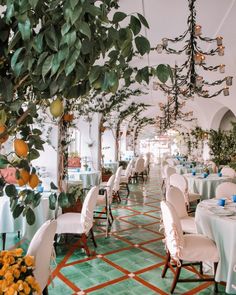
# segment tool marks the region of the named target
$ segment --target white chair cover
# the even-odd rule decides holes
[[[182,229],[185,233],[197,233],[196,225],[195,222],[194,217],[188,216],[188,214],[186,208],[185,201],[183,193],[179,188],[172,186],[170,186],[166,194],[166,200],[170,203],[172,204],[176,211],[180,220],[181,225]]]
[[[92,188],[91,188],[84,200],[81,213],[66,213],[59,216],[58,215],[57,222],[57,231],[55,231],[59,234],[66,233],[88,234],[93,225],[93,212],[96,205],[99,187],[94,187]]]
[[[115,193],[119,191],[120,187],[120,181],[122,170],[122,166],[120,166],[117,170],[115,176],[114,184],[113,189],[113,190]]]
[[[233,178],[236,176],[235,170],[233,168],[229,167],[223,167],[221,171],[222,175],[223,176],[227,176]]]
[[[167,190],[170,185],[170,176],[176,173],[176,169],[172,167],[168,166],[165,166],[165,170],[166,184],[166,186]]]
[[[174,167],[176,165],[174,159],[170,158],[165,160],[167,161],[165,162],[167,162],[169,166]]]
[[[47,283],[50,273],[50,261],[52,253],[53,247],[54,238],[56,231],[57,225],[57,221],[55,220],[50,221],[48,220],[39,228],[32,239],[28,249],[27,254],[35,257],[35,266],[34,275],[40,286],[42,291],[46,287]]]
[[[235,195],[236,193],[236,184],[234,183],[228,182],[224,182],[220,184],[219,184],[216,189],[216,198],[226,198],[231,199],[232,195]]]

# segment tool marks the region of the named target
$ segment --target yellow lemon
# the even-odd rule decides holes
[[[57,98],[57,99],[53,101],[50,105],[50,112],[52,115],[52,116],[56,117],[60,117],[63,113],[64,109],[62,100],[59,98]]]

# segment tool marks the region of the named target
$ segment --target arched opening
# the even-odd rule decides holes
[[[232,123],[235,122],[236,124],[236,118],[234,114],[231,110],[228,110],[224,115],[220,122],[220,126],[219,127],[220,130],[228,131],[228,130],[232,129]]]

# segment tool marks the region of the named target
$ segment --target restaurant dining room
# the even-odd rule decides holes
[[[137,295],[172,294],[191,295],[236,294],[236,85],[235,81],[236,67],[236,0],[4,0],[0,0],[0,295]]]

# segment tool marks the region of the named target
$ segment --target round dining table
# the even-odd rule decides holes
[[[214,240],[218,249],[220,257],[220,260],[218,264],[216,275],[216,281],[220,282],[221,281],[226,282],[226,292],[230,294],[236,294],[236,290],[231,286],[236,284],[236,273],[234,270],[236,263],[236,253],[235,255],[236,247],[236,203],[227,200],[225,207],[218,206],[216,199],[209,199],[203,201],[199,203],[196,210],[195,217],[196,225],[198,233],[203,234],[213,240]]]
[[[83,184],[83,188],[87,188],[88,189],[93,186],[99,185],[101,181],[101,172],[99,171],[77,171],[77,169],[69,169],[68,172],[68,181],[70,182],[77,181],[81,180]]]
[[[177,165],[173,168],[175,168],[177,173],[182,175],[183,174],[187,174],[193,172],[191,171],[195,171],[197,173],[202,173],[204,170],[204,166],[198,165],[194,167],[195,166],[189,165]]]
[[[0,198],[0,233],[6,233],[16,232],[20,231],[21,236],[26,239],[30,241],[39,227],[47,220],[51,219],[55,217],[55,211],[49,209],[49,198],[50,192],[46,193],[43,193],[40,204],[35,208],[33,210],[35,214],[35,222],[33,225],[29,225],[26,220],[26,218],[21,215],[18,218],[14,219],[10,208],[10,201],[9,197],[5,195]]]
[[[105,168],[110,168],[112,170],[113,174],[115,174],[119,166],[119,162],[108,162],[104,163],[104,165]]]
[[[218,174],[209,174],[206,178],[201,174],[196,174],[195,176],[191,174],[184,174],[188,182],[188,188],[190,193],[196,193],[201,195],[201,199],[208,199],[213,198],[215,197],[216,189],[218,185],[224,182],[236,182],[236,179],[225,176],[218,176]]]

